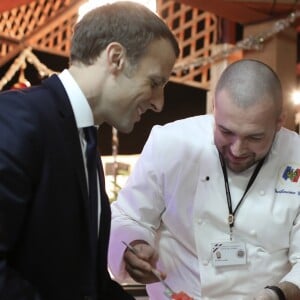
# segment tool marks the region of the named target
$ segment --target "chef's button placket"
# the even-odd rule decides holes
[[[204,266],[207,266],[209,264],[209,260],[204,259],[202,262]]]
[[[198,225],[202,225],[204,221],[203,220],[202,218],[198,218],[197,221]]]
[[[257,232],[253,229],[251,230],[250,231],[250,235],[252,236],[256,236]]]
[[[259,194],[260,196],[264,196],[265,195],[265,191],[264,190],[260,190]]]

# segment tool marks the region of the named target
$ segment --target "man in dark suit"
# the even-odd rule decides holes
[[[147,108],[159,112],[163,105],[163,89],[169,77],[179,52],[175,38],[162,20],[143,6],[127,1],[97,8],[86,15],[75,26],[71,45],[70,68],[57,75],[53,75],[38,86],[22,90],[2,92],[0,96],[0,294],[0,300],[32,299],[63,300],[96,299],[111,300],[134,299],[110,278],[107,268],[107,251],[110,229],[110,207],[103,183],[103,172],[101,168],[97,178],[96,199],[98,208],[93,210],[89,202],[89,182],[85,152],[87,144],[83,128],[102,124],[106,122],[122,132],[130,132]],[[91,223],[94,216],[97,223]]]

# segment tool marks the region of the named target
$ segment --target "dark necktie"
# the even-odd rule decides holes
[[[97,143],[97,130],[95,126],[91,126],[83,129],[85,134],[87,146],[86,149],[87,168],[88,174],[89,201],[91,224],[92,231],[97,235],[98,221],[98,201],[97,178],[97,163],[98,158]]]

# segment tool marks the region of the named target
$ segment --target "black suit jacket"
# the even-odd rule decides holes
[[[106,193],[102,191],[101,216],[99,239],[93,236],[90,224],[87,186],[79,137],[72,109],[66,93],[58,77],[54,75],[43,82],[41,86],[23,90],[3,92],[0,96],[0,300],[31,299],[71,300],[88,299],[118,300],[125,299],[132,299],[116,282],[112,281],[107,270],[107,252],[110,229],[110,208]]]

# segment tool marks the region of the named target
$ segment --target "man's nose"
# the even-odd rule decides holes
[[[233,155],[238,157],[242,155],[245,151],[245,146],[246,146],[244,141],[242,139],[238,138],[236,138],[232,144],[231,147],[231,151]]]
[[[156,112],[161,112],[163,108],[164,104],[164,89],[162,88],[158,88],[153,94],[153,96],[151,100],[151,109]]]

